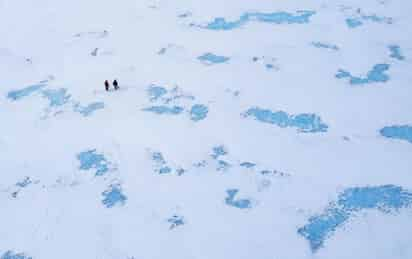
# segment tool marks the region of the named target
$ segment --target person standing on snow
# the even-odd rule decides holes
[[[114,89],[117,90],[119,89],[117,80],[115,79],[113,82]]]
[[[104,83],[105,87],[105,90],[108,91],[109,91],[109,83],[106,79]]]

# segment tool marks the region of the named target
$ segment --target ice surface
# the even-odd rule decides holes
[[[71,1],[27,0],[23,1],[0,1],[1,34],[0,61],[0,200],[3,210],[0,222],[0,258],[70,259],[74,258],[125,259],[145,258],[150,259],[249,259],[253,258],[288,259],[412,259],[412,176],[411,89],[412,2],[387,0],[341,1],[299,0],[277,1],[201,0],[179,1],[173,0]],[[120,91],[105,91],[103,81],[120,81]]]

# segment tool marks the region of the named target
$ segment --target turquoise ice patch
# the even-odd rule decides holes
[[[233,21],[226,21],[226,19],[222,17],[218,17],[216,18],[205,26],[198,26],[205,29],[214,30],[232,30],[240,27],[245,24],[249,22],[254,21],[265,23],[280,24],[300,24],[309,23],[310,19],[316,12],[312,11],[297,11],[295,14],[286,12],[275,12],[271,13],[253,12],[248,12],[240,16],[239,20]]]
[[[291,115],[283,111],[278,111],[274,112],[270,110],[257,107],[254,107],[247,110],[243,115],[245,117],[252,117],[256,120],[262,122],[272,124],[282,128],[291,127],[297,128],[299,132],[307,133],[311,133],[326,132],[329,127],[322,121],[320,117],[314,114],[304,113],[303,114]]]
[[[409,142],[412,143],[412,126],[406,125],[397,125],[393,126],[389,126],[385,127],[380,130],[380,134],[385,137],[395,139],[404,140]]]
[[[385,73],[389,70],[390,66],[389,64],[378,64],[373,66],[372,70],[369,71],[365,77],[362,77],[354,76],[349,72],[345,70],[341,69],[340,68],[335,76],[338,79],[343,79],[348,78],[351,85],[361,85],[375,83],[384,83],[386,82],[391,78]]]
[[[46,86],[46,84],[34,84],[36,85],[32,85],[19,90],[15,90],[8,92],[7,97],[8,98],[14,101],[16,101],[28,96],[40,90]]]
[[[376,209],[384,213],[390,213],[398,210],[402,208],[410,207],[412,203],[412,194],[401,187],[392,185],[382,185],[384,186],[368,187],[361,187],[349,188],[340,193],[336,202],[332,202],[321,214],[310,217],[306,225],[298,229],[298,233],[308,240],[311,248],[312,252],[316,252],[323,246],[325,241],[336,231],[336,229],[346,223],[351,217],[355,216],[357,212],[368,209]]]

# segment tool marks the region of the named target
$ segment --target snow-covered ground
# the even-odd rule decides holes
[[[194,259],[269,259],[339,258],[364,259],[412,258],[412,17],[412,4],[401,0],[285,1],[208,0],[100,1],[0,0],[0,198],[2,210],[0,218],[0,259],[50,258],[143,259],[167,258]],[[105,92],[103,81],[119,80],[120,91]]]

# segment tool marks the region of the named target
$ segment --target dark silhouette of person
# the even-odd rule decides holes
[[[117,80],[114,80],[113,83],[114,89],[116,90],[120,89],[119,88]]]
[[[108,91],[109,91],[109,83],[106,79],[104,83],[105,87],[105,90]]]

